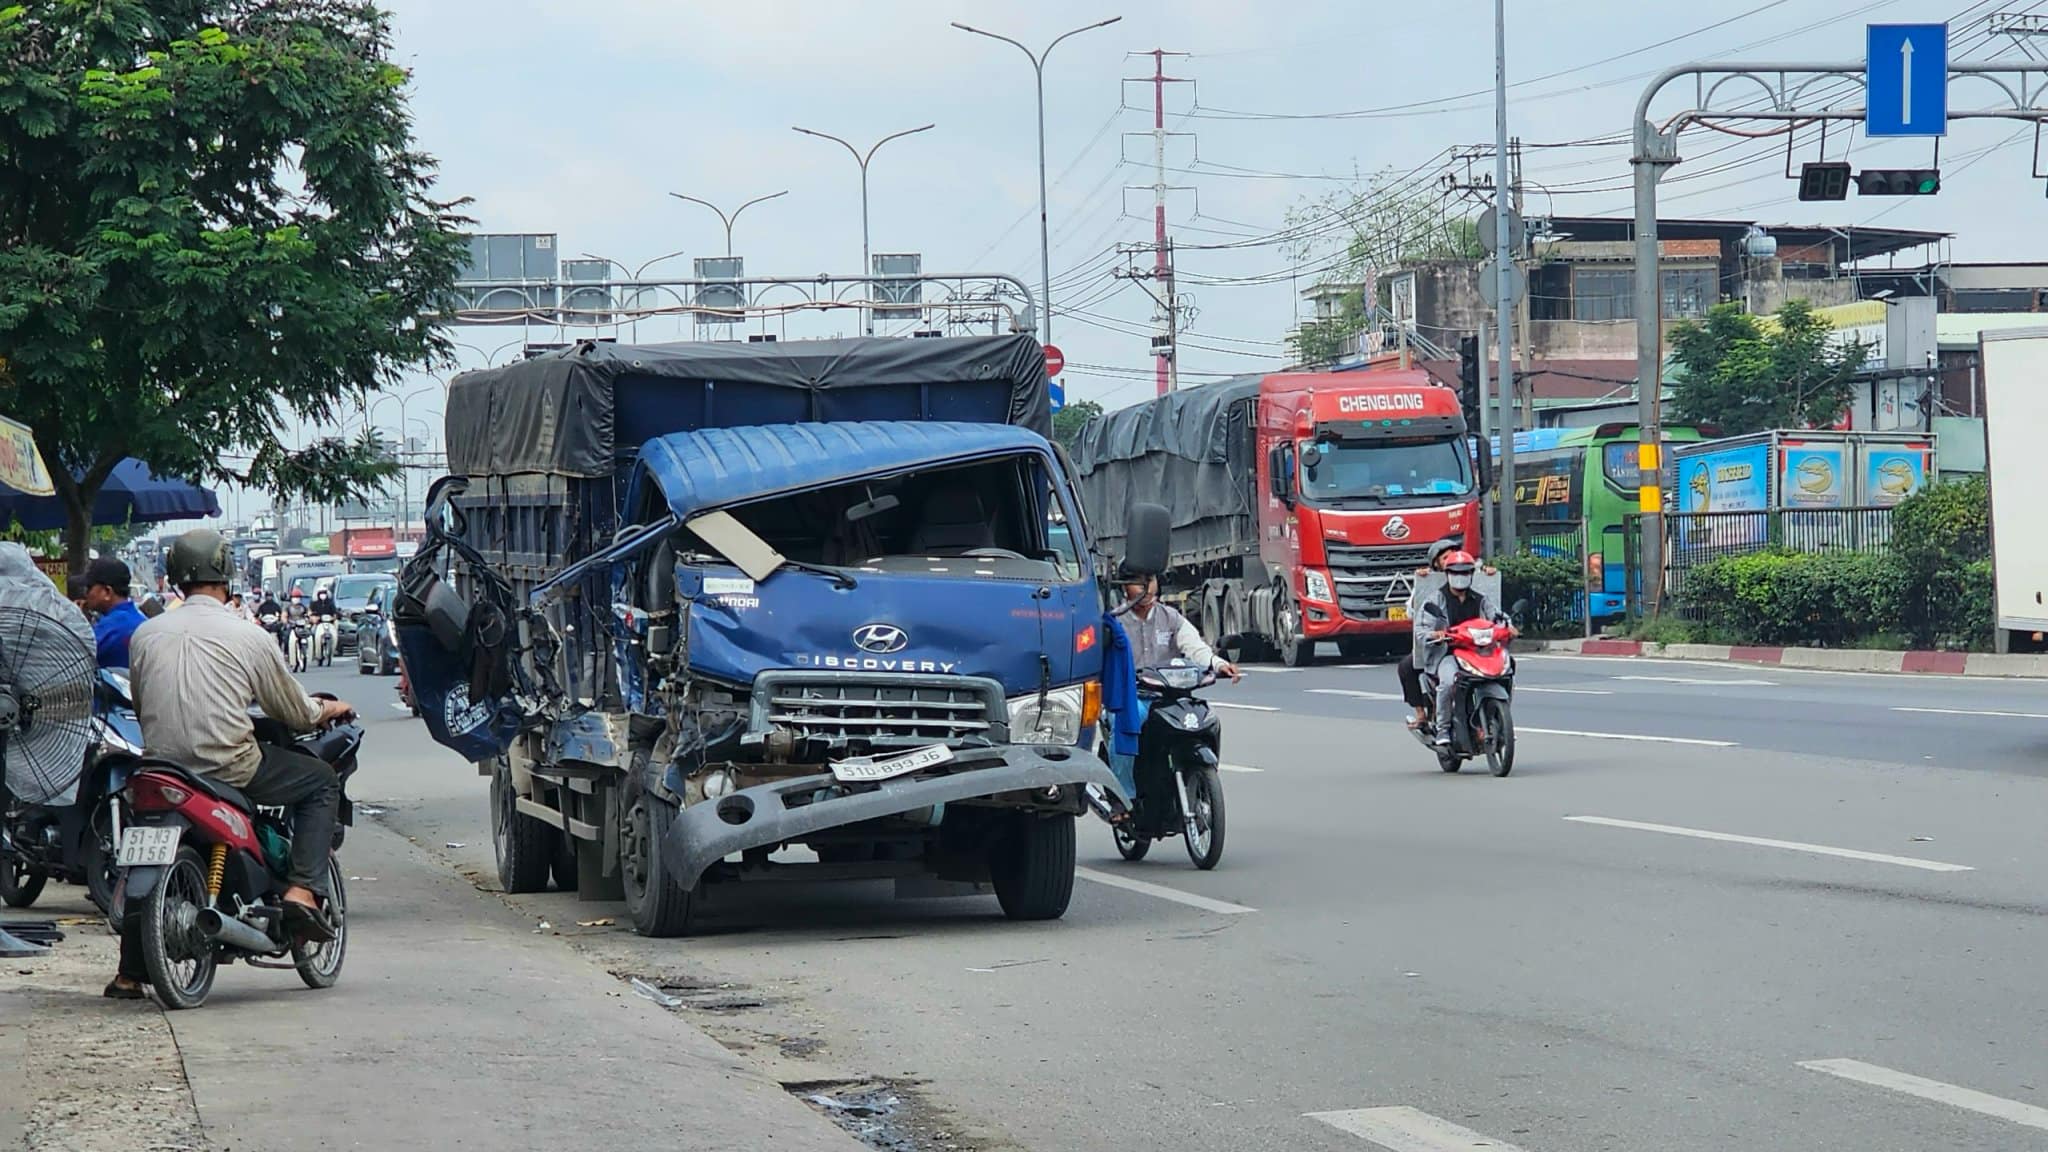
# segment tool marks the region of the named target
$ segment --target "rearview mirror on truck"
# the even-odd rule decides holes
[[[1170,554],[1171,516],[1166,506],[1154,503],[1136,503],[1130,508],[1124,565],[1135,571],[1157,574],[1167,570]]]

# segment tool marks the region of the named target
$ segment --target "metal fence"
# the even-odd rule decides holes
[[[1525,624],[1549,635],[1581,632],[1586,614],[1582,590],[1587,544],[1584,525],[1578,522],[1520,526],[1517,543],[1519,551],[1534,556],[1566,562],[1581,575],[1572,588],[1561,590],[1531,590],[1519,616]]]
[[[1842,508],[1783,509],[1764,511],[1666,513],[1667,564],[1664,588],[1667,607],[1690,616],[1684,591],[1690,571],[1717,559],[1775,550],[1814,553],[1837,551],[1879,555],[1889,549],[1893,508],[1884,506]],[[1630,515],[1625,524],[1625,549],[1629,572],[1630,612],[1639,611],[1642,581],[1640,577],[1640,515]]]

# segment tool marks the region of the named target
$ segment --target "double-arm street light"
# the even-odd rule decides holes
[[[743,203],[729,215],[710,201],[676,192],[669,192],[671,196],[680,200],[705,206],[718,215],[724,227],[726,244],[725,253],[729,258],[732,254],[732,231],[734,224],[742,213],[750,206],[787,195],[787,189],[754,198]]]
[[[863,247],[861,275],[866,276],[871,273],[871,259],[869,231],[868,167],[875,153],[885,144],[893,140],[931,130],[936,124],[927,124],[919,127],[897,132],[882,138],[863,153],[848,141],[836,136],[797,126],[792,129],[803,134],[839,143],[851,153],[860,167]],[[873,336],[873,309],[866,309],[866,333]]]
[[[1049,345],[1052,338],[1050,286],[1050,270],[1044,84],[1044,65],[1051,52],[1062,41],[1079,33],[1104,27],[1120,21],[1122,17],[1117,16],[1068,31],[1053,39],[1042,52],[1035,54],[1025,45],[1014,39],[957,22],[951,22],[955,28],[1012,45],[1024,53],[1033,65],[1036,79],[1038,138],[1038,161],[1041,208],[1040,216],[1041,246],[1041,340]]]

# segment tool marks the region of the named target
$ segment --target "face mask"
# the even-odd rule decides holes
[[[1448,577],[1448,583],[1450,588],[1461,591],[1470,590],[1474,578],[1469,574],[1453,574]]]

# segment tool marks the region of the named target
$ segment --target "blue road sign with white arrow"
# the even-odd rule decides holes
[[[1048,385],[1051,410],[1056,412],[1062,409],[1065,405],[1063,384],[1057,380],[1049,380]]]
[[[1948,108],[1948,28],[1945,24],[1871,24],[1867,29],[1866,88],[1866,135],[1872,137],[1930,137],[1946,135]]]

